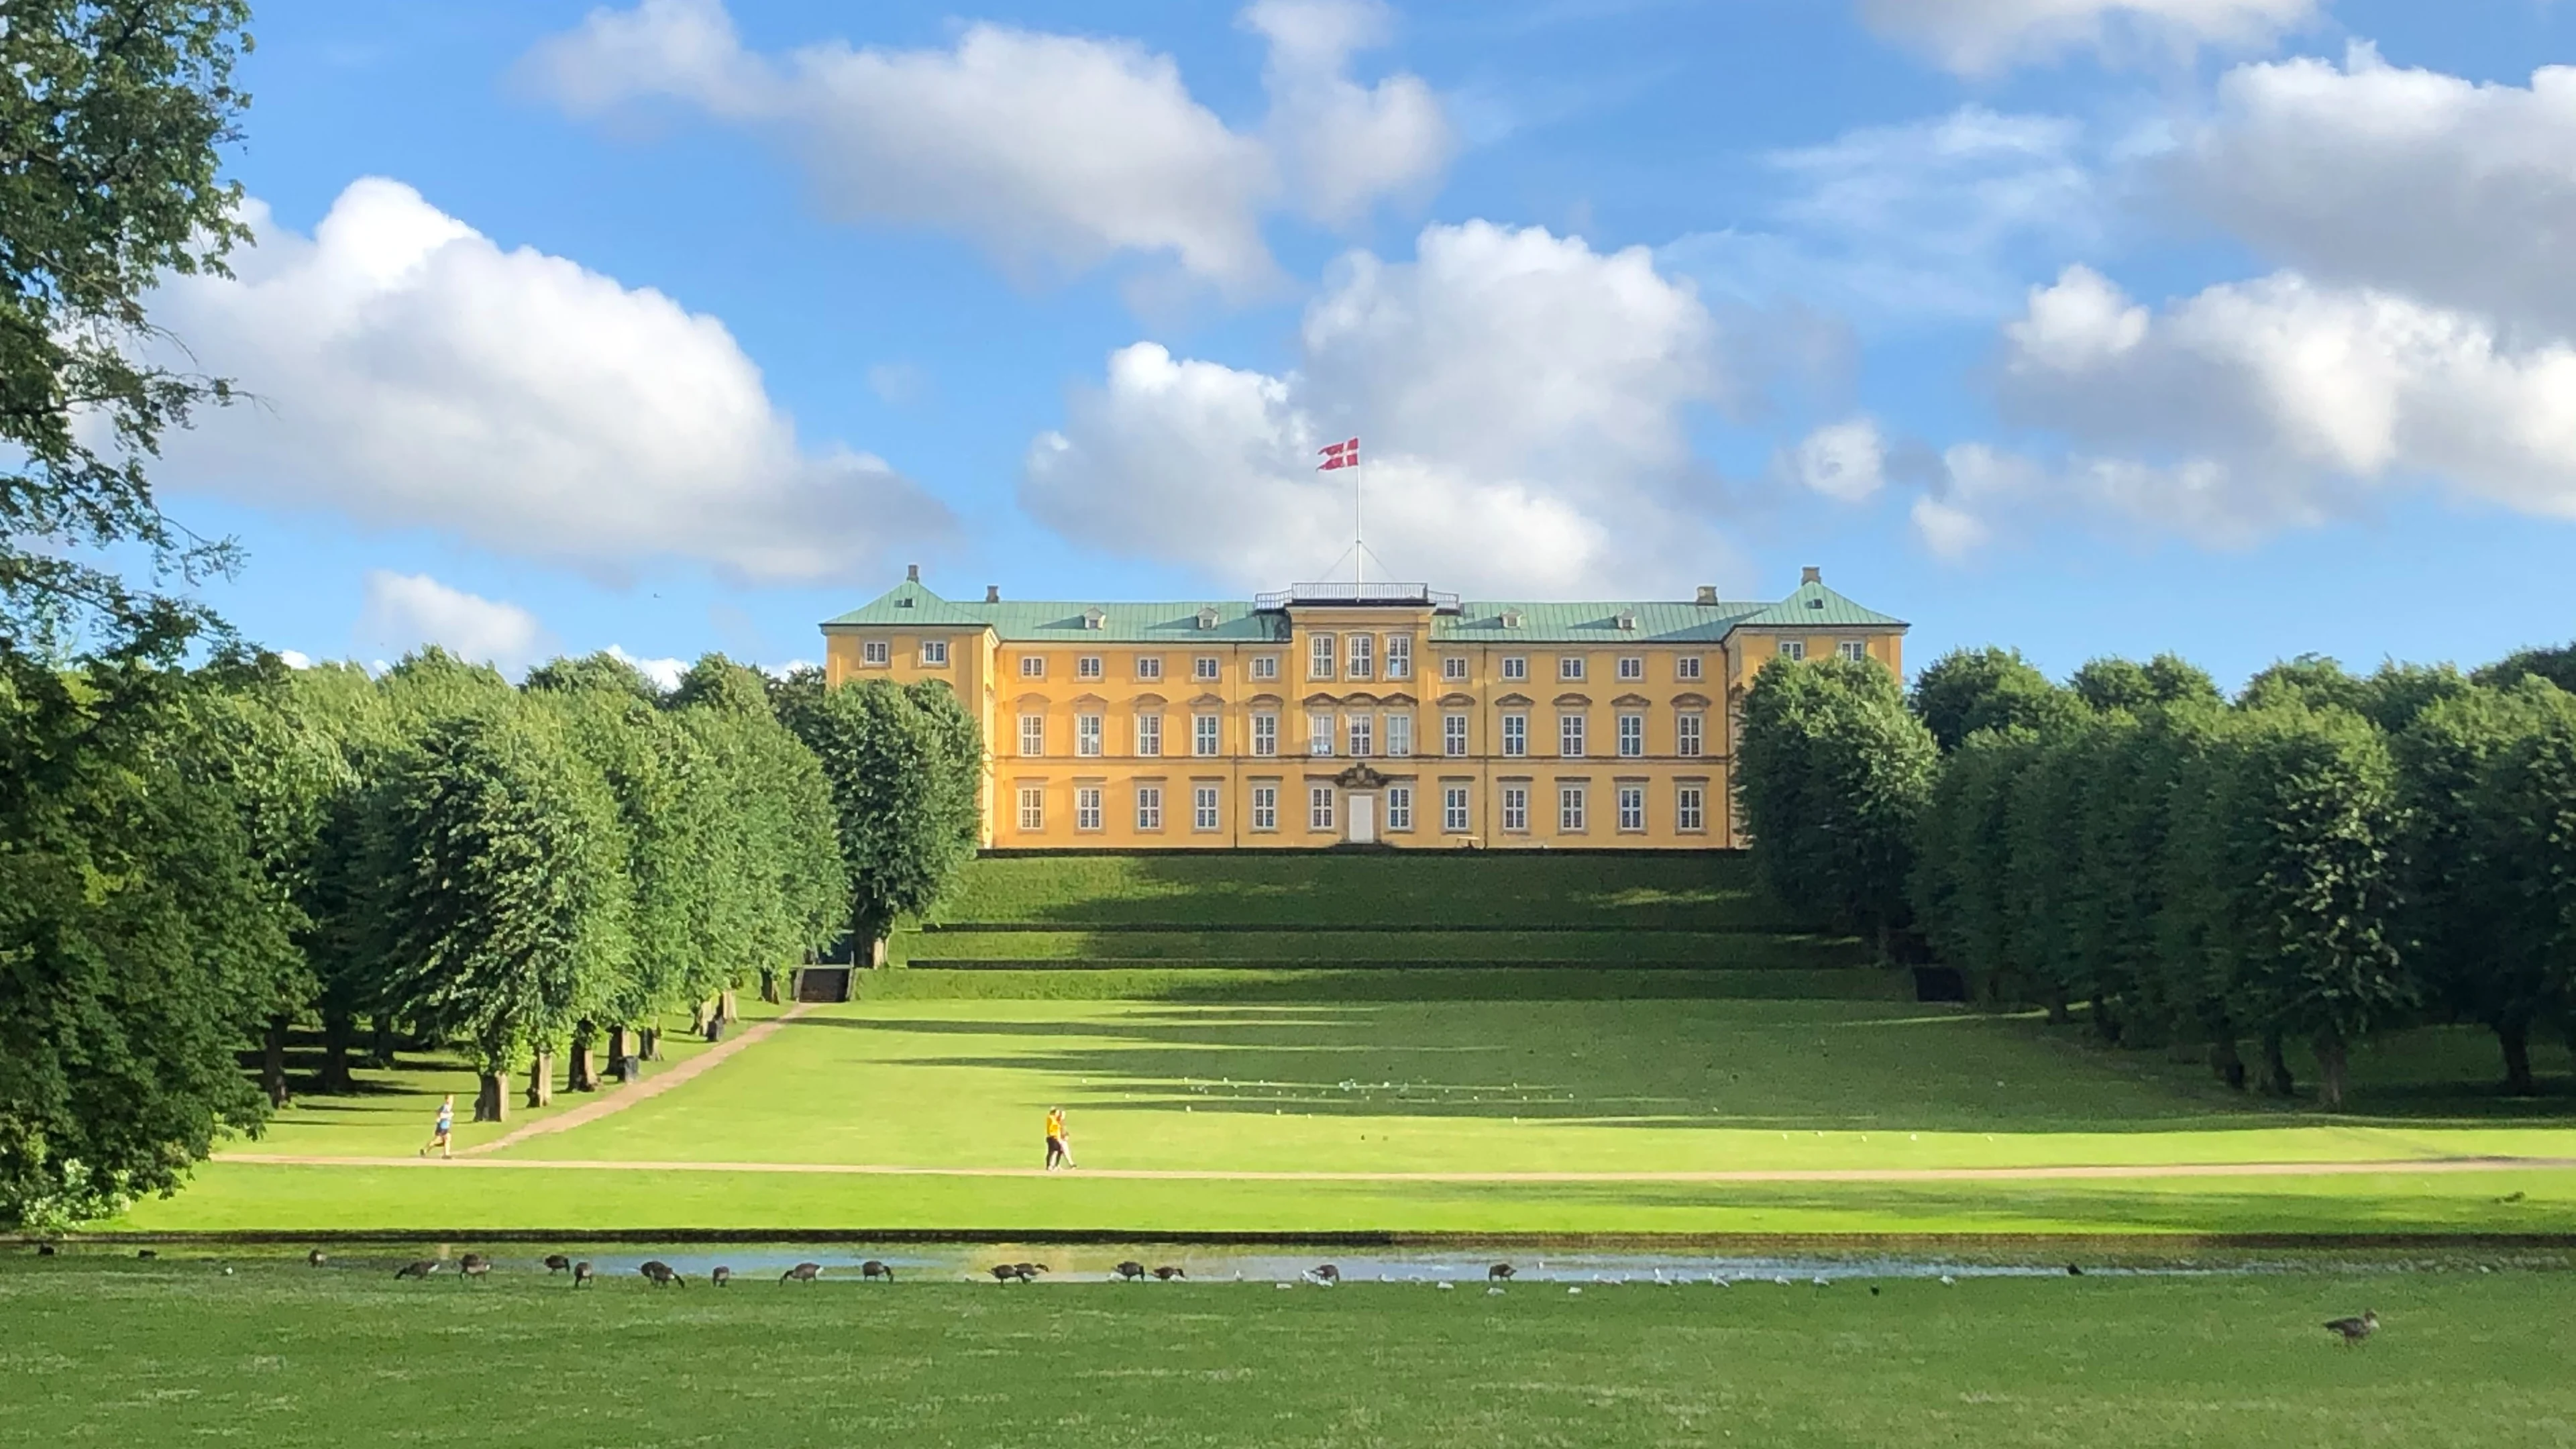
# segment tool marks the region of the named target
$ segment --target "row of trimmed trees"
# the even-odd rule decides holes
[[[529,1105],[544,1104],[559,1073],[579,1090],[652,1056],[665,1021],[730,1016],[733,991],[756,983],[773,998],[798,964],[843,947],[870,961],[898,915],[927,910],[975,848],[981,745],[972,719],[945,686],[866,682],[826,691],[819,670],[776,680],[710,655],[666,693],[610,655],[540,666],[521,686],[430,649],[375,677],[346,664],[290,671],[271,657],[231,656],[188,671],[140,664],[54,666],[0,649],[0,1227],[77,1220],[176,1184],[222,1129],[250,1130],[289,1099],[288,1037],[318,1031],[323,1050],[305,1091],[350,1092],[359,1067],[389,1065],[396,1044],[453,1048],[476,1065],[478,1121],[503,1119],[522,1072]]]
[[[2233,1084],[2289,1093],[2288,1042],[2312,1048],[2325,1104],[2341,1104],[2350,1047],[2373,1032],[2432,1020],[2483,1023],[2497,1035],[2509,1091],[2529,1092],[2533,1033],[2576,1035],[2576,693],[2576,651],[2530,651],[2475,673],[2393,666],[2359,677],[2313,657],[2273,667],[2227,702],[2205,674],[2176,659],[2094,661],[2061,686],[2005,650],[1956,651],[1922,672],[1909,696],[1880,665],[1840,660],[1766,666],[1746,698],[1737,788],[1762,871],[1777,892],[1817,917],[1874,934],[1889,951],[1957,966],[1989,1001],[2040,1004],[2061,1021],[2080,1003],[2103,1039],[2137,1045],[2204,1044],[2213,1069]]]

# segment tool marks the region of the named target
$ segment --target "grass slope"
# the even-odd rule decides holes
[[[0,1275],[0,1444],[169,1443],[250,1435],[275,1449],[369,1443],[548,1449],[568,1444],[1295,1446],[1959,1444],[2137,1449],[2229,1443],[2301,1448],[2564,1445],[2576,1430],[2576,1281],[2564,1273],[2362,1275],[2304,1272],[2207,1279],[1994,1279],[1833,1287],[1515,1289],[1503,1296],[1370,1284],[1282,1293],[1259,1285],[782,1287],[770,1282],[659,1292],[624,1278],[576,1294],[560,1278],[394,1284],[382,1264],[318,1270],[252,1261],[226,1277],[208,1263],[27,1262]],[[2340,1349],[2316,1325],[2370,1305],[2387,1326],[2363,1349]]]

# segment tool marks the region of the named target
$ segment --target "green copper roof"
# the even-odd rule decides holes
[[[1615,645],[1621,642],[1715,643],[1736,627],[1905,627],[1902,620],[1864,608],[1815,582],[1779,602],[1464,602],[1458,614],[1434,616],[1430,630],[1431,641]],[[1098,642],[1102,643],[1279,642],[1289,637],[1285,614],[1257,612],[1248,601],[1092,604],[1060,601],[951,602],[910,579],[859,609],[826,621],[824,627],[863,626],[993,629],[1001,642]],[[1632,617],[1634,628],[1622,628],[1622,614]],[[1201,627],[1203,609],[1212,626]]]

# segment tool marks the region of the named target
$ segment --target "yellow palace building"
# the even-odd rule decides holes
[[[1225,849],[1374,845],[1406,848],[1705,849],[1739,845],[1729,783],[1736,714],[1749,679],[1770,658],[1868,657],[1900,673],[1905,622],[1861,607],[1825,586],[1814,568],[1790,597],[1774,603],[1728,602],[1704,586],[1692,602],[1476,603],[1416,583],[1306,583],[1239,603],[1016,602],[989,588],[982,602],[951,602],[921,584],[917,565],[893,591],[823,625],[828,680],[946,681],[981,719],[988,752],[982,845],[1002,849]]]

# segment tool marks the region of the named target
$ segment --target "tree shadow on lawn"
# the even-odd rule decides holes
[[[1053,1041],[1061,1046],[911,1058],[906,1065],[1031,1073],[1064,1079],[1061,1096],[1143,1110],[1326,1116],[1537,1120],[1569,1124],[1793,1130],[2136,1134],[2333,1126],[2452,1128],[2576,1125],[2576,1099],[2518,1099],[2462,1083],[2356,1082],[2357,1109],[2327,1116],[2306,1105],[2231,1092],[2194,1067],[2086,1045],[1990,1016],[1914,1005],[1753,1023],[1707,1040],[1712,1051],[1759,1044],[1766,1055],[1739,1067],[1688,1058],[1695,1042],[1666,1033],[1639,1040],[1546,1033],[1486,1041],[1379,1040],[1413,1022],[1385,1022],[1386,1006],[1263,1008],[1236,1004],[1210,1009],[1151,1009],[1079,1020],[970,1021],[952,1018],[812,1016],[791,1024],[901,1036]],[[1953,1051],[1909,1034],[1925,1028],[1978,1033]],[[2134,1097],[2089,1111],[2065,1096],[2073,1088]],[[2052,1068],[2034,1079],[2032,1050]],[[1583,1065],[1586,1052],[1602,1053],[1609,1066]]]

